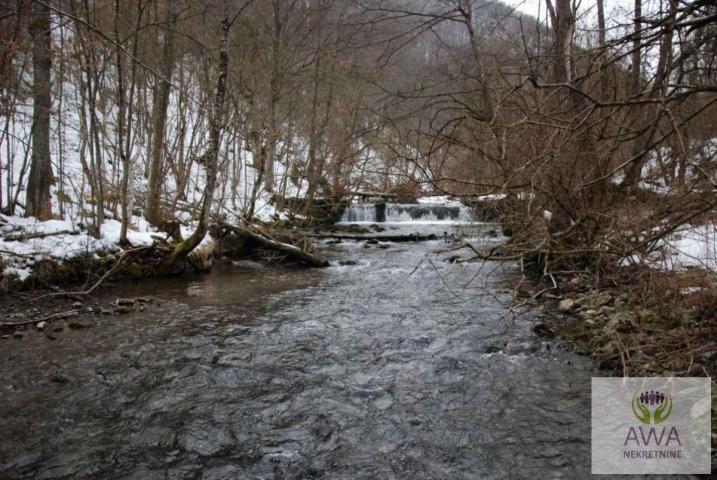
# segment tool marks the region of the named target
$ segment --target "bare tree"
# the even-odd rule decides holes
[[[121,196],[121,219],[122,223],[119,242],[124,245],[128,244],[127,231],[130,221],[133,203],[130,188],[130,178],[133,165],[131,156],[132,150],[132,134],[135,93],[137,80],[137,75],[140,27],[142,23],[145,8],[140,0],[137,1],[136,21],[133,34],[131,64],[129,78],[129,92],[125,93],[126,86],[125,81],[124,67],[126,54],[118,47],[122,44],[119,31],[120,5],[120,0],[115,0],[115,41],[117,45],[116,52],[117,96],[118,111],[117,130],[117,147],[122,166],[122,176],[120,188]]]
[[[205,157],[206,183],[197,226],[191,236],[179,243],[162,263],[161,270],[166,273],[183,268],[181,264],[190,252],[199,245],[207,233],[214,194],[216,188],[218,168],[222,134],[225,128],[225,107],[227,92],[229,61],[229,34],[233,24],[244,9],[248,7],[252,0],[249,0],[231,17],[229,7],[225,2],[224,9],[224,16],[221,22],[221,35],[218,58],[216,86],[212,110],[209,119],[209,146]]]
[[[165,5],[165,13],[164,20],[167,27],[162,36],[162,53],[160,63],[160,70],[161,76],[157,79],[152,112],[152,140],[148,168],[148,183],[145,210],[145,216],[149,222],[158,226],[163,220],[160,210],[160,199],[163,180],[163,171],[162,167],[163,161],[165,137],[165,130],[171,85],[171,79],[175,64],[174,53],[174,35],[172,31],[175,19],[174,8],[174,2],[168,0]]]
[[[51,206],[50,188],[53,181],[50,153],[50,114],[52,106],[51,101],[51,59],[52,41],[50,23],[50,7],[42,1],[33,3],[32,18],[29,28],[33,44],[33,96],[34,102],[32,132],[32,159],[27,189],[25,214],[44,220],[50,218],[52,213]]]

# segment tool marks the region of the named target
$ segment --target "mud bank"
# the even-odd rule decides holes
[[[138,280],[168,274],[159,267],[174,245],[166,239],[158,238],[154,243],[112,251],[100,250],[59,259],[48,257],[34,259],[30,267],[31,271],[25,278],[19,278],[13,271],[3,272],[0,268],[0,292],[6,292],[80,287],[82,291],[91,290],[110,279],[114,281]],[[181,266],[173,271],[173,276],[210,272],[215,261],[252,258],[277,263],[294,263],[312,266],[325,266],[325,260],[313,253],[313,247],[300,236],[294,235],[289,231],[273,230],[269,227],[238,227],[221,224],[213,226],[210,233],[200,245],[191,252]]]

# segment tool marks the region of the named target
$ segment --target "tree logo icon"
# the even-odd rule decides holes
[[[672,401],[671,396],[657,391],[650,390],[649,392],[636,392],[632,400],[632,410],[635,417],[644,424],[651,425],[656,425],[665,421],[670,415],[672,411]]]

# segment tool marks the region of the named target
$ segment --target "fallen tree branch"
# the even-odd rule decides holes
[[[284,253],[303,262],[315,267],[325,267],[330,264],[323,256],[305,251],[291,244],[281,242],[258,230],[254,231],[248,227],[229,225],[223,224],[222,227],[233,234],[246,237],[256,242],[263,247]]]
[[[73,235],[77,235],[81,232],[73,230],[59,230],[61,231],[50,232],[36,233],[32,233],[13,235],[6,235],[0,238],[1,240],[9,242],[14,241],[23,241],[33,239],[44,238],[52,236],[64,235],[66,234]]]
[[[454,251],[463,248],[469,248],[474,254],[474,256],[466,259],[461,259],[461,262],[465,262],[473,260],[494,261],[506,261],[519,260],[524,257],[524,253],[510,254],[506,254],[500,253],[505,251],[503,245],[493,247],[486,251],[478,249],[468,242],[465,241],[457,247],[453,247],[446,251]]]
[[[37,256],[38,255],[42,255],[42,252],[24,253],[15,252],[8,250],[0,249],[0,254],[11,256],[15,256],[21,258],[33,258]]]
[[[312,233],[306,235],[313,238],[322,239],[357,240],[371,240],[387,242],[412,242],[423,241],[436,240],[440,237],[434,234],[422,235],[418,234],[370,235],[358,234],[326,233],[310,234]]]
[[[89,288],[83,291],[65,292],[58,292],[46,294],[36,298],[35,301],[46,297],[63,296],[68,296],[89,295],[104,281],[112,275],[122,268],[127,267],[122,263],[129,253],[141,252],[153,249],[158,245],[154,242],[153,244],[144,246],[137,247],[123,251],[115,264],[106,272]]]
[[[395,199],[400,198],[400,195],[396,194],[380,192],[366,192],[354,191],[352,192],[347,192],[346,196],[353,196],[365,198],[374,198],[391,199]]]
[[[69,311],[61,312],[37,319],[28,320],[15,322],[4,322],[0,323],[0,328],[5,327],[19,326],[31,324],[36,324],[45,321],[49,321],[58,320],[70,317],[80,313],[80,310],[71,310]]]

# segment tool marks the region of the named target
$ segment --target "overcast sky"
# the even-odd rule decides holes
[[[502,2],[515,7],[519,10],[523,12],[537,17],[538,15],[539,7],[541,10],[541,17],[544,16],[545,8],[544,2],[541,6],[541,0],[502,0]]]
[[[540,19],[544,21],[546,16],[546,5],[545,0],[500,0],[504,3],[515,7],[520,11],[537,17],[540,13]],[[607,19],[616,17],[623,21],[626,15],[632,12],[633,0],[604,0],[604,5]],[[596,17],[596,0],[580,0],[579,13],[591,17]],[[589,22],[590,18],[586,18],[590,24],[594,22]]]

